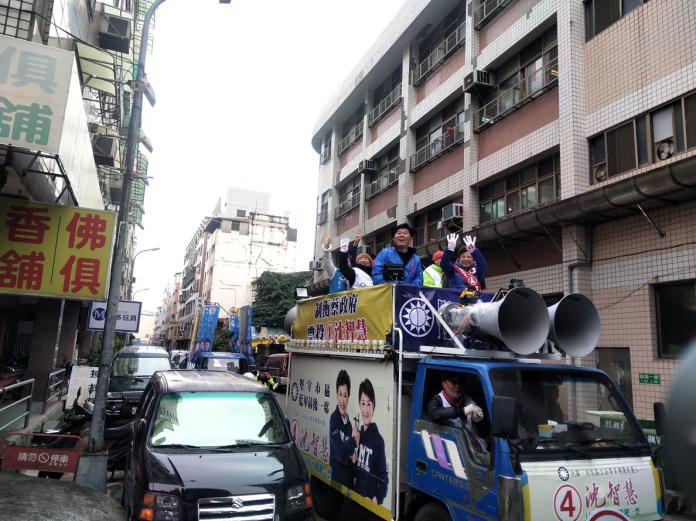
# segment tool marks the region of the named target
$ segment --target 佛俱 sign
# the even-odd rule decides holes
[[[106,295],[115,224],[115,214],[111,212],[30,202],[7,198],[0,198],[0,293],[6,293],[94,300],[103,300]]]

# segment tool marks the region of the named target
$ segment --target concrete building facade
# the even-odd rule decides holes
[[[0,198],[13,204],[39,203],[95,210],[116,210],[119,204],[125,136],[128,128],[134,63],[137,59],[144,15],[153,0],[111,0],[107,2],[68,0],[56,2],[37,0],[1,0],[0,5],[1,72],[0,76],[3,117],[0,140]],[[64,290],[63,298],[40,293],[19,295],[4,290],[12,277],[0,284],[0,364],[16,361],[25,368],[24,378],[35,378],[34,397],[41,397],[48,383],[47,376],[58,366],[77,357],[87,355],[97,344],[97,335],[85,330],[89,300],[75,297]],[[140,222],[148,159],[139,152],[134,182],[128,251],[130,257],[134,244],[133,227]],[[56,112],[57,105],[37,103],[22,105],[22,96],[38,85],[47,94],[60,94],[67,89],[63,115]],[[61,54],[70,64],[68,80],[61,84],[51,52]],[[22,135],[19,114],[23,109],[36,111],[29,120],[34,127]],[[60,127],[55,148],[48,151],[41,135]],[[128,261],[122,277],[121,293],[124,298],[130,275]],[[10,269],[7,257],[0,261],[3,273]],[[5,233],[9,228],[8,222],[1,222],[0,229]],[[17,145],[17,138],[24,138],[28,145]],[[3,234],[0,245],[6,247],[7,234]],[[9,121],[17,113],[11,134]],[[107,272],[110,259],[103,263]],[[46,116],[57,116],[52,122]]]
[[[599,310],[602,327],[598,348],[589,360],[612,376],[641,418],[652,418],[652,403],[665,400],[679,357],[696,334],[696,226],[696,128],[696,4],[688,0],[491,0],[452,2],[413,0],[407,2],[324,108],[313,130],[312,144],[319,157],[315,258],[321,258],[320,238],[351,236],[360,230],[373,254],[390,244],[396,224],[407,220],[415,229],[414,245],[427,263],[448,232],[475,235],[490,264],[488,288],[506,287],[510,278],[520,278],[551,302],[566,292],[581,292],[591,297]]]
[[[177,319],[178,325],[177,348],[188,348],[191,338],[197,309],[206,304],[219,304],[226,313],[252,303],[252,287],[254,280],[266,271],[285,273],[294,272],[296,264],[297,230],[290,226],[289,217],[269,214],[269,194],[238,189],[229,189],[224,206],[219,201],[213,216],[204,218],[186,250],[178,300],[179,304]]]

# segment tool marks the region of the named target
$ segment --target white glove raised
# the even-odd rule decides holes
[[[458,238],[458,234],[454,233],[447,235],[447,240],[448,250],[454,251],[456,247],[456,245]]]
[[[464,407],[463,411],[465,415],[471,414],[473,422],[477,422],[483,420],[483,413],[482,409],[478,406],[472,403]]]
[[[465,243],[466,248],[469,253],[473,252],[476,248],[476,237],[474,237],[468,235],[463,238],[464,245]]]
[[[340,251],[344,253],[347,253],[349,249],[350,240],[347,238],[341,238],[340,243]]]

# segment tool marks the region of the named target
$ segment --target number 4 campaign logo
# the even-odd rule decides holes
[[[582,502],[581,497],[576,488],[569,484],[565,484],[556,491],[554,498],[554,511],[556,516],[559,521],[576,521],[580,516],[582,509]]]

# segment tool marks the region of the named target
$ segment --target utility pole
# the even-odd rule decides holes
[[[105,411],[112,358],[121,279],[127,244],[130,208],[131,186],[135,168],[135,160],[139,142],[139,136],[142,119],[142,107],[144,91],[146,87],[145,68],[150,23],[155,10],[166,0],[155,0],[146,13],[144,18],[134,87],[130,122],[127,136],[125,170],[123,177],[121,199],[119,208],[116,247],[112,260],[101,355],[95,394],[94,409],[91,423],[87,450],[92,453],[102,452],[104,448]]]

